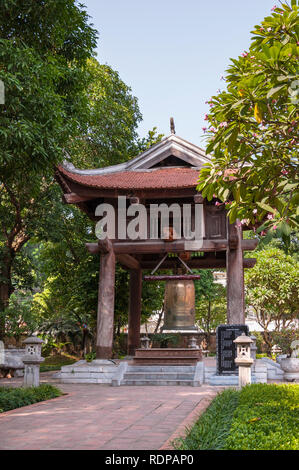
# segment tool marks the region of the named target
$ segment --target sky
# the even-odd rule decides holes
[[[169,119],[173,116],[177,135],[205,149],[205,142],[202,129],[205,125],[204,116],[210,108],[205,102],[220,89],[225,89],[225,83],[221,78],[228,66],[231,58],[236,58],[249,47],[252,28],[271,13],[271,9],[274,5],[274,0],[150,0],[82,0],[94,26],[99,32],[97,56],[100,63],[106,63],[119,72],[121,78],[132,90],[132,94],[137,97],[143,120],[138,129],[139,137],[144,137],[155,125],[159,132],[166,135],[170,134]]]

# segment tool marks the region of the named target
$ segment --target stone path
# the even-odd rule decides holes
[[[190,425],[209,403],[215,395],[219,392],[220,388],[205,386],[200,387],[180,386],[169,387],[157,386],[132,386],[112,387],[108,385],[86,384],[55,384],[68,395],[48,401],[17,409],[0,415],[0,449],[20,450],[25,449],[41,449],[45,450],[60,449],[68,450],[72,449],[141,450],[157,450],[161,448],[171,448],[170,444],[171,438],[183,434],[186,425]],[[9,382],[12,386],[20,385],[20,379]],[[52,382],[48,375],[43,375],[43,381]],[[0,385],[7,385],[7,381],[0,380]]]

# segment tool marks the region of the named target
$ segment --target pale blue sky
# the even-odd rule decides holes
[[[97,51],[99,61],[110,65],[119,72],[120,76],[138,99],[143,118],[138,130],[142,137],[155,125],[161,133],[169,134],[169,117],[174,116],[177,134],[193,143],[205,147],[202,128],[205,124],[204,115],[210,109],[205,102],[220,88],[224,88],[225,84],[220,78],[229,63],[229,58],[239,56],[250,45],[251,29],[270,13],[275,0],[229,0],[225,1],[217,0],[150,0],[82,0],[93,23],[100,33]]]

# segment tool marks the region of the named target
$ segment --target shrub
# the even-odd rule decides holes
[[[223,448],[230,429],[234,411],[238,404],[239,392],[231,389],[227,389],[217,396],[197,422],[192,429],[188,429],[186,437],[183,439],[177,439],[174,443],[175,449],[186,450],[218,450]]]
[[[256,338],[257,353],[262,354],[264,353],[265,349],[265,344],[263,336],[261,332],[259,331],[252,331],[251,333],[250,331],[250,336],[255,336]]]
[[[232,450],[299,450],[299,385],[254,384],[243,388],[240,394],[238,407],[236,408],[231,425],[231,429],[226,441],[225,449]]]
[[[47,384],[43,384],[38,387],[22,388],[18,388],[0,387],[0,413],[24,406],[43,401],[53,398],[61,396],[62,392],[57,388]]]
[[[281,348],[283,354],[286,354],[290,356],[292,352],[291,345],[294,340],[299,340],[299,332],[297,328],[293,327],[294,328],[288,327],[290,328],[285,328],[280,331],[276,331],[272,333],[273,340],[275,344]]]
[[[299,385],[253,384],[245,387],[241,390],[227,389],[217,396],[191,429],[187,430],[186,437],[175,440],[173,444],[176,449],[187,450],[299,450]]]

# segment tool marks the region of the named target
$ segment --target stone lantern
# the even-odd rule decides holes
[[[22,359],[25,366],[24,377],[24,387],[35,387],[39,386],[40,364],[45,360],[41,355],[41,348],[44,341],[37,337],[33,336],[28,338],[24,341],[25,347],[25,355]]]
[[[234,341],[237,347],[237,355],[235,360],[235,364],[239,367],[239,387],[242,387],[246,385],[251,383],[251,367],[254,361],[254,360],[251,356],[251,344],[253,341],[250,337],[245,335],[243,332],[242,335],[237,337]]]
[[[188,348],[195,349],[200,349],[200,347],[198,346],[196,337],[193,336],[189,339]]]
[[[144,349],[149,349],[150,343],[150,338],[146,337],[148,336],[143,336],[145,337],[142,337],[140,341],[141,343],[141,348]]]

